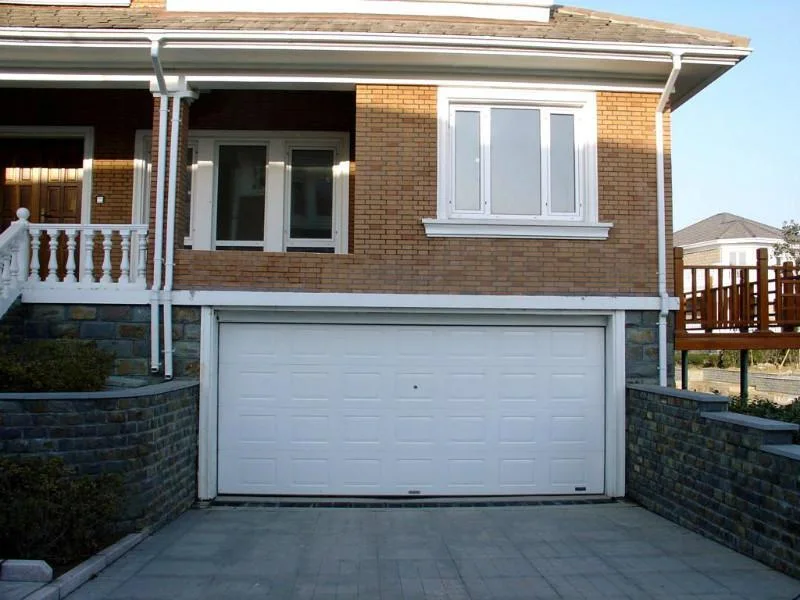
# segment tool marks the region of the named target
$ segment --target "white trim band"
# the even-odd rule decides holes
[[[512,296],[427,294],[333,293],[230,291],[196,290],[173,291],[173,301],[174,305],[232,307],[271,308],[309,308],[325,310],[414,310],[467,311],[552,311],[556,313],[566,311],[599,311],[603,312],[625,310],[659,310],[661,300],[654,296]],[[670,298],[670,310],[678,310],[678,298]],[[83,303],[92,303],[84,296]]]
[[[473,219],[423,219],[426,235],[432,237],[509,238],[544,239],[583,239],[604,240],[608,238],[609,230],[613,227],[613,223],[582,224],[574,223],[551,223],[540,221],[534,224],[529,221],[522,223],[512,223],[500,221],[480,221]]]

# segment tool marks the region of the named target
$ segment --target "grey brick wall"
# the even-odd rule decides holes
[[[124,479],[125,504],[120,527],[124,530],[139,529],[143,526],[162,523],[188,508],[197,496],[198,402],[199,384],[193,381],[174,381],[140,388],[108,392],[41,394],[0,394],[0,454],[8,456],[59,456],[83,474],[120,473]]]
[[[15,331],[22,330],[26,339],[43,339],[74,338],[95,341],[99,347],[115,353],[114,376],[146,376],[150,374],[150,306],[109,305],[25,304],[3,321],[6,327]],[[196,377],[199,373],[200,331],[200,309],[195,307],[173,307],[174,373],[175,377]],[[163,353],[163,339],[160,346]]]
[[[728,398],[652,386],[628,385],[626,406],[627,492],[631,498],[651,510],[790,575],[800,577],[800,447],[790,443],[795,425],[727,412]]]
[[[647,383],[658,384],[659,380],[658,365],[658,311],[626,311],[626,381],[633,383]],[[674,320],[671,313],[668,320],[667,377],[667,383],[674,383]]]

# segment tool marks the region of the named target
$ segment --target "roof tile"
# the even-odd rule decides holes
[[[715,32],[563,6],[554,7],[550,23],[540,23],[482,19],[328,14],[222,13],[189,13],[150,8],[91,8],[8,5],[0,3],[0,22],[6,27],[118,29],[221,30],[383,33],[506,37],[514,38],[614,42],[731,46],[748,46],[747,38]]]

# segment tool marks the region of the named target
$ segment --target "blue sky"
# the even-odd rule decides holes
[[[678,229],[719,212],[729,212],[777,226],[790,219],[800,220],[800,105],[800,36],[797,25],[800,20],[800,3],[796,0],[573,0],[564,4],[706,28],[750,37],[753,54],[676,111],[673,118],[673,166],[674,228]]]

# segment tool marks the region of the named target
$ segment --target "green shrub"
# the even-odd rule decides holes
[[[37,559],[45,560],[52,565],[65,565],[81,561],[111,543],[115,535],[115,525],[121,505],[122,485],[120,475],[103,475],[96,477],[78,476],[58,458],[38,459],[16,459],[0,458],[0,555],[6,558]]]
[[[796,398],[792,403],[783,405],[764,398],[743,399],[740,397],[732,397],[730,402],[729,409],[734,412],[786,422],[800,424],[800,398]],[[800,435],[794,434],[794,443],[800,443]]]
[[[0,391],[9,392],[27,392],[90,391],[102,389],[112,369],[114,355],[97,348],[94,342],[66,339],[56,340],[27,341],[20,344],[12,344],[6,339],[0,339]]]

